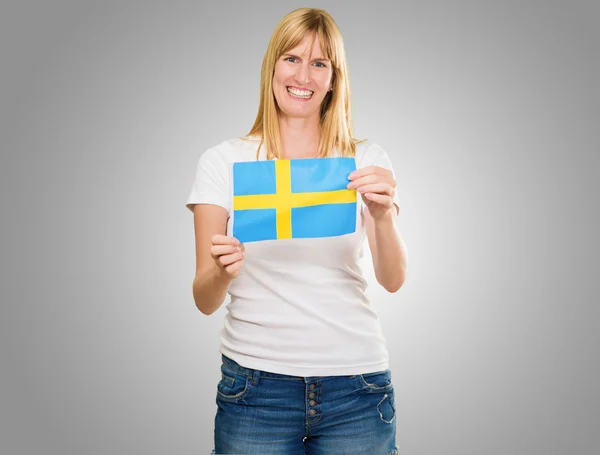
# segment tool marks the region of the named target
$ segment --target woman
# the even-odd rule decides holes
[[[205,151],[199,158],[196,175],[186,206],[194,213],[197,267],[192,291],[198,310],[209,316],[221,306],[228,291],[231,296],[221,333],[221,378],[217,388],[213,453],[384,455],[397,454],[394,390],[388,363],[388,354],[378,317],[365,293],[367,284],[358,261],[362,257],[365,232],[372,255],[376,279],[388,292],[396,292],[404,282],[407,264],[406,248],[394,221],[399,210],[393,168],[386,152],[377,144],[353,139],[350,122],[350,90],[342,37],[332,18],[325,10],[301,8],[285,16],[275,29],[263,60],[259,111],[251,131],[243,138],[229,139]],[[323,158],[336,156],[355,158],[357,170],[349,174],[348,188],[358,191],[355,233],[319,238],[291,238],[242,244],[232,236],[231,196],[231,163],[257,160]]]

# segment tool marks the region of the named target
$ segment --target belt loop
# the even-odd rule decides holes
[[[260,378],[260,370],[256,369],[253,369],[252,378],[252,385],[256,386],[259,382]]]

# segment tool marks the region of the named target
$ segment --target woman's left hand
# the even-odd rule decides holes
[[[347,189],[356,189],[360,194],[374,221],[384,217],[391,211],[395,214],[394,202],[393,201],[396,189],[396,183],[391,170],[376,166],[369,166],[367,167],[358,169],[349,174],[348,178],[352,181],[347,185]]]

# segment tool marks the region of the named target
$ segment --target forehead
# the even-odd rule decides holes
[[[312,35],[306,35],[298,45],[287,51],[293,53],[297,55],[311,55],[315,58],[325,58],[325,56],[322,52],[321,48],[321,44],[318,35],[314,35],[314,41]],[[312,48],[311,45],[311,40],[312,42]]]

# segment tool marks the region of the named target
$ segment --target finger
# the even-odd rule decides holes
[[[347,186],[347,188],[356,188],[361,185],[371,183],[375,183],[381,180],[379,176],[372,174],[368,174],[370,175],[366,175],[353,179]]]
[[[223,255],[228,254],[232,254],[242,250],[239,246],[231,245],[214,245],[210,247],[210,252],[213,258],[216,258]]]
[[[348,177],[350,180],[354,180],[358,178],[369,174],[376,173],[376,166],[368,166],[366,167],[357,169],[350,173]]]
[[[365,193],[364,196],[369,200],[388,208],[392,206],[393,205],[393,201],[391,197],[387,195],[372,193]]]
[[[214,234],[211,239],[212,243],[215,244],[219,244],[226,245],[224,244],[232,245],[236,245],[240,243],[237,239],[231,236],[224,235],[220,234]]]
[[[238,261],[226,267],[225,268],[225,269],[229,274],[234,275],[238,272],[239,272],[243,264],[243,262],[242,261]]]
[[[218,258],[218,262],[223,266],[226,266],[231,264],[237,261],[239,261],[244,258],[244,254],[242,251],[232,254],[223,255]]]
[[[390,170],[386,168],[379,166],[369,166],[362,168],[360,168],[350,173],[348,177],[351,181],[361,177],[368,175],[391,176],[392,174]]]
[[[393,189],[389,184],[385,183],[376,183],[372,184],[363,185],[357,188],[357,191],[361,193],[375,193],[382,194],[390,196],[394,196]]]

